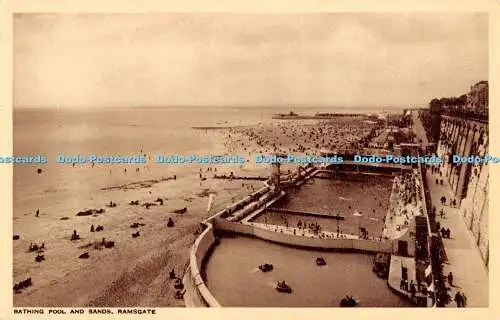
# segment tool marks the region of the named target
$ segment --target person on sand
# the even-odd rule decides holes
[[[38,217],[39,217],[39,209],[37,209],[36,212],[35,216]]]

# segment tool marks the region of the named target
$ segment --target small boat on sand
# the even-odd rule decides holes
[[[175,210],[172,212],[179,214],[183,214],[187,212],[187,208],[185,206],[184,208]]]
[[[276,286],[276,290],[283,293],[292,293],[292,291],[291,287],[286,284],[284,280],[282,281],[278,281]]]
[[[265,263],[265,264],[259,266],[258,268],[263,272],[267,272],[273,270],[273,266],[274,265],[270,264]]]
[[[316,259],[316,263],[318,266],[322,266],[326,265],[326,261],[323,257],[319,257]]]
[[[355,307],[359,305],[359,301],[354,298],[351,296],[347,296],[341,300],[340,305],[342,307]]]

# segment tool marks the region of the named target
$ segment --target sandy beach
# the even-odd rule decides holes
[[[12,203],[3,200],[5,214],[12,212],[12,229],[5,232],[11,239],[13,314],[31,313],[21,308],[69,308],[94,308],[224,306],[342,307],[407,306],[386,287],[417,298],[411,279],[427,284],[417,305],[444,307],[451,292],[458,306],[465,307],[466,299],[445,275],[454,272],[457,285],[470,297],[471,306],[487,306],[488,271],[490,258],[488,228],[489,167],[482,163],[453,164],[447,159],[489,154],[491,21],[483,7],[438,12],[379,10],[316,10],[256,8],[249,10],[173,10],[120,8],[101,10],[20,10],[7,5],[6,58],[8,63],[6,99],[0,107],[5,113],[4,151],[0,152],[4,190],[12,190]],[[328,265],[311,250],[282,249],[278,243],[300,246],[385,253],[374,260],[364,255],[328,253]],[[431,177],[420,161],[440,157],[439,177]],[[219,241],[219,231],[229,231],[263,238]],[[97,163],[94,159],[145,159],[137,162]],[[274,262],[277,269],[254,282],[255,270],[267,271]],[[202,222],[220,212],[212,227]],[[66,162],[63,158],[87,160],[76,163]],[[262,239],[279,242],[268,246]],[[204,266],[213,253],[211,266]],[[212,244],[221,244],[219,254]]]
[[[262,181],[213,179],[213,174],[244,176],[267,176],[270,170],[266,165],[256,164],[251,160],[243,165],[216,166],[190,165],[164,166],[150,161],[144,166],[66,165],[49,163],[39,175],[33,167],[15,167],[14,233],[21,237],[13,242],[14,258],[14,283],[31,276],[34,285],[14,295],[14,306],[163,306],[183,306],[182,300],[174,299],[175,288],[167,273],[174,268],[179,277],[186,269],[190,247],[195,239],[200,221],[227,205],[244,197],[262,185]],[[137,129],[136,146],[141,146],[149,159],[153,159],[158,152],[210,154],[214,155],[243,154],[251,158],[256,153],[271,153],[275,151],[316,152],[325,147],[358,143],[355,137],[370,133],[371,125],[345,116],[319,125],[318,121],[263,121],[262,116],[254,118],[254,122],[241,125],[235,114],[227,120],[206,121],[214,129],[198,130],[186,127],[171,128],[163,133],[167,141],[145,146],[142,129]],[[35,262],[36,252],[29,252],[30,244],[43,244],[45,261]],[[87,139],[81,139],[75,147],[67,142],[64,146],[75,152],[79,144],[83,150],[93,148],[85,144],[96,141],[87,133]],[[118,149],[113,136],[97,145],[108,153]],[[54,137],[52,133],[40,145],[39,149],[54,150]],[[78,211],[103,208],[105,213],[78,217]],[[215,194],[215,203],[211,211],[207,212],[208,196],[211,192]],[[103,240],[116,242],[114,248],[94,247]],[[57,130],[67,115],[61,115],[60,123],[52,123],[48,130]],[[23,140],[23,120],[18,125],[18,142]],[[14,146],[19,150],[34,146],[23,142]],[[104,227],[102,232],[90,232],[91,225]],[[121,124],[130,128],[130,118],[121,118]],[[75,229],[79,235],[79,240],[71,241],[70,236]],[[89,252],[89,259],[77,258],[84,252]],[[185,214],[173,213],[181,208],[188,208]],[[170,217],[175,222],[173,227],[166,226]],[[130,150],[132,144],[129,140],[123,150]],[[184,137],[184,145],[179,143],[178,136]],[[85,132],[93,132],[87,122]],[[325,133],[332,137],[323,143]],[[141,235],[133,239],[132,234],[138,231]],[[130,205],[130,201],[139,201],[139,205]],[[352,135],[352,140],[345,135],[348,130]],[[112,200],[117,207],[107,207]],[[137,228],[130,228],[135,223],[140,224]],[[173,142],[178,150],[171,147]],[[34,215],[38,208],[39,216]],[[226,127],[217,129],[222,124]],[[86,115],[91,118],[97,115]]]

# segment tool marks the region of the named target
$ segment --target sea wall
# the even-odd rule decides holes
[[[200,295],[208,307],[219,307],[221,306],[212,294],[208,289],[201,275],[201,270],[203,261],[206,255],[212,247],[215,241],[213,230],[213,226],[207,223],[207,227],[195,241],[191,249],[190,258],[190,265],[191,279],[193,282],[196,294]]]
[[[489,264],[489,225],[488,221],[489,191],[488,187],[489,179],[489,170],[487,164],[479,163],[471,163],[459,165],[454,164],[446,160],[442,167],[444,175],[451,187],[458,204],[466,225],[472,234],[486,266]],[[455,154],[466,157],[470,155],[478,155],[482,157],[488,154],[489,146],[489,127],[488,123],[484,123],[451,117],[444,116],[440,128],[440,138],[438,146],[437,153],[444,158],[448,154]]]
[[[489,258],[489,225],[488,221],[489,201],[489,194],[488,181],[489,179],[488,166],[477,166],[475,169],[476,173],[471,174],[471,179],[469,183],[469,191],[466,198],[461,203],[460,211],[465,221],[466,226],[471,232],[473,236],[486,266],[488,266]]]

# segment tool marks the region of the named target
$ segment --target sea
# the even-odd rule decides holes
[[[175,174],[181,178],[184,173],[182,168],[155,164],[154,157],[158,154],[186,154],[195,153],[211,155],[223,153],[220,133],[209,130],[196,130],[191,127],[220,127],[253,125],[273,122],[272,115],[278,113],[288,113],[292,108],[274,107],[126,107],[120,108],[41,108],[37,109],[15,108],[13,115],[13,155],[44,155],[48,160],[47,165],[16,165],[13,170],[14,214],[36,204],[32,201],[48,195],[59,194],[65,201],[70,196],[78,198],[81,193],[86,193],[111,185],[136,181],[139,177],[133,174],[138,166],[141,179],[151,179]],[[73,167],[69,164],[60,164],[56,161],[58,154],[71,155],[118,155],[129,156],[145,154],[149,157],[147,165],[139,165],[130,169],[131,165],[97,165],[92,168],[89,164]],[[313,114],[317,112],[358,113],[373,113],[387,111],[382,109],[364,108],[355,109],[347,108],[304,107],[292,109],[299,114]],[[127,167],[130,174],[122,174],[122,170]],[[42,174],[37,173],[38,167],[43,170]]]

